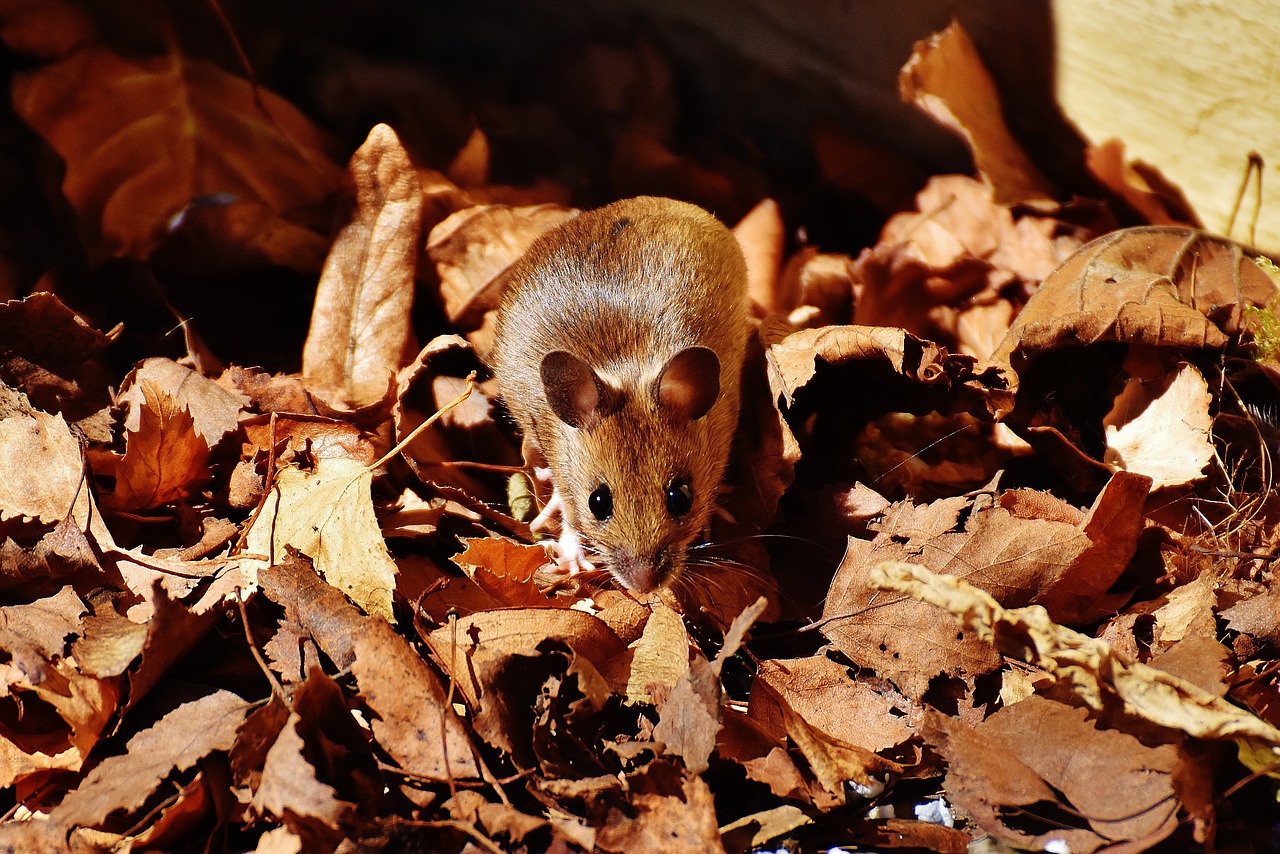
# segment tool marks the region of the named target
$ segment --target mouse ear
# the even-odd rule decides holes
[[[560,420],[573,427],[589,426],[593,419],[604,414],[612,397],[610,388],[604,384],[591,367],[578,357],[566,351],[554,351],[547,354],[541,362],[540,374],[546,396],[552,410]]]
[[[695,420],[705,416],[720,395],[720,363],[714,352],[707,347],[691,347],[679,352],[668,361],[651,388],[651,395],[662,410],[678,420]]]

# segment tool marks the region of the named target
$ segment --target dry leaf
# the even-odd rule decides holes
[[[337,171],[325,152],[329,142],[288,102],[204,60],[172,54],[130,61],[100,46],[86,46],[51,64],[17,77],[12,97],[18,114],[50,143],[68,165],[62,189],[76,209],[85,239],[95,257],[146,257],[163,236],[171,219],[199,198],[222,194],[264,204],[278,214],[320,202],[338,183]]]
[[[283,559],[289,546],[314,559],[316,571],[330,584],[343,592],[368,613],[392,619],[392,593],[395,588],[396,566],[388,554],[373,509],[371,494],[372,472],[357,460],[341,457],[321,457],[311,472],[292,467],[283,468],[277,475],[275,484],[246,537],[246,549],[250,554],[265,555],[269,559],[245,562],[246,568],[260,570]]]
[[[50,814],[50,820],[63,827],[100,825],[114,810],[130,813],[138,809],[172,772],[184,772],[211,753],[230,751],[236,731],[250,708],[244,700],[229,691],[218,691],[179,706],[151,726],[131,738],[124,753],[106,759],[94,768],[81,784]]]
[[[485,312],[496,309],[501,299],[501,273],[522,255],[537,237],[575,215],[575,211],[556,205],[539,205],[514,209],[503,205],[485,205],[456,212],[432,229],[427,239],[426,250],[440,279],[440,294],[451,322],[467,332],[479,325]]]
[[[1239,244],[1185,227],[1141,227],[1112,232],[1085,245],[1053,272],[1019,315],[994,358],[1020,371],[1043,351],[1107,341],[1158,346],[1221,349],[1242,327],[1244,312],[1248,306],[1266,307],[1274,300],[1280,288],[1247,257]]]
[[[90,499],[84,485],[84,470],[80,444],[72,435],[61,415],[51,416],[42,412],[9,411],[0,418],[0,521],[26,517],[52,524],[73,514],[87,521]]]
[[[784,312],[794,307],[794,295],[779,292],[779,277],[786,234],[779,207],[773,199],[763,199],[734,226],[733,232],[747,259],[748,293],[752,301],[763,309],[765,314]]]
[[[169,395],[176,407],[187,410],[192,417],[195,431],[210,448],[214,447],[229,433],[236,429],[240,413],[250,404],[248,398],[241,393],[227,389],[186,367],[166,358],[151,358],[143,361],[126,377],[117,400],[130,406],[125,422],[126,429],[132,432],[140,431],[141,415],[146,400],[143,390],[144,383],[149,382]]]
[[[1189,484],[1204,477],[1204,470],[1215,456],[1215,450],[1210,438],[1212,397],[1207,383],[1196,367],[1184,361],[1173,372],[1159,377],[1135,377],[1129,380],[1103,421],[1106,432],[1106,450],[1104,461],[1123,469],[1152,477],[1152,490]]]
[[[110,498],[111,506],[123,511],[150,509],[186,498],[208,474],[209,445],[196,431],[194,421],[187,407],[150,380],[142,380],[140,386],[144,402],[140,408],[138,429],[129,432],[125,453],[115,468],[116,488]]]
[[[958,631],[950,619],[909,599],[867,589],[868,580],[884,560],[912,560],[963,579],[985,590],[1011,608],[1039,601],[1064,618],[1079,622],[1095,619],[1117,606],[1117,600],[1104,595],[1128,565],[1142,527],[1142,503],[1150,483],[1144,477],[1119,473],[1077,524],[1019,516],[1000,499],[994,503],[978,498],[952,498],[917,507],[908,503],[893,505],[876,525],[877,537],[871,542],[850,538],[845,558],[832,583],[826,605],[824,634],[855,662],[874,668],[913,697],[921,697],[932,677],[940,673],[964,677],[978,676],[999,666],[1000,658],[990,646],[971,633]]]
[[[1039,606],[1006,610],[988,595],[959,579],[934,573],[922,567],[905,563],[883,563],[872,572],[867,582],[877,589],[898,591],[945,609],[1006,655],[1042,668],[1072,690],[1088,706],[1098,710],[1117,703],[1127,712],[1164,727],[1180,730],[1196,738],[1237,741],[1241,759],[1251,770],[1274,774],[1280,758],[1280,731],[1256,717],[1186,681],[1115,653],[1107,644],[1053,623]]]
[[[978,172],[993,186],[998,202],[1042,202],[1052,199],[1054,189],[1013,138],[1003,120],[998,92],[973,43],[959,22],[953,20],[944,30],[915,45],[912,55],[899,74],[899,88],[903,100],[913,103],[941,124],[960,134],[970,146]]]
[[[374,403],[386,395],[389,380],[407,359],[411,336],[410,323],[421,218],[421,189],[415,172],[395,133],[387,125],[376,125],[349,165],[355,187],[355,216],[339,234],[329,254],[316,295],[311,325],[303,353],[303,373],[325,388],[335,389],[346,404],[358,407]]]

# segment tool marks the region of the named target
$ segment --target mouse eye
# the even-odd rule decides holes
[[[693,493],[690,485],[687,480],[677,479],[669,484],[666,489],[666,506],[669,514],[675,517],[685,516],[693,507]]]
[[[613,513],[612,493],[607,485],[601,485],[592,492],[588,500],[588,506],[593,516],[599,521],[604,521],[611,517]]]

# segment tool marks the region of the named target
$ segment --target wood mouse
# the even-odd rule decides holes
[[[627,589],[645,593],[672,581],[687,568],[687,547],[707,528],[725,470],[740,406],[740,377],[749,328],[745,258],[732,232],[710,213],[694,205],[663,198],[639,196],[584,213],[541,236],[509,270],[491,360],[508,410],[548,463],[556,489],[548,511],[558,502],[564,515],[559,558],[573,568],[602,565]]]

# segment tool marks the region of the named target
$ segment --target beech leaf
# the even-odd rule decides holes
[[[308,337],[303,352],[303,373],[322,386],[339,391],[345,402],[357,407],[373,403],[385,396],[390,378],[405,362],[411,335],[409,325],[421,223],[421,189],[416,173],[394,130],[385,125],[376,125],[353,156],[349,168],[355,183],[355,218],[341,230],[329,254],[316,295]]]

